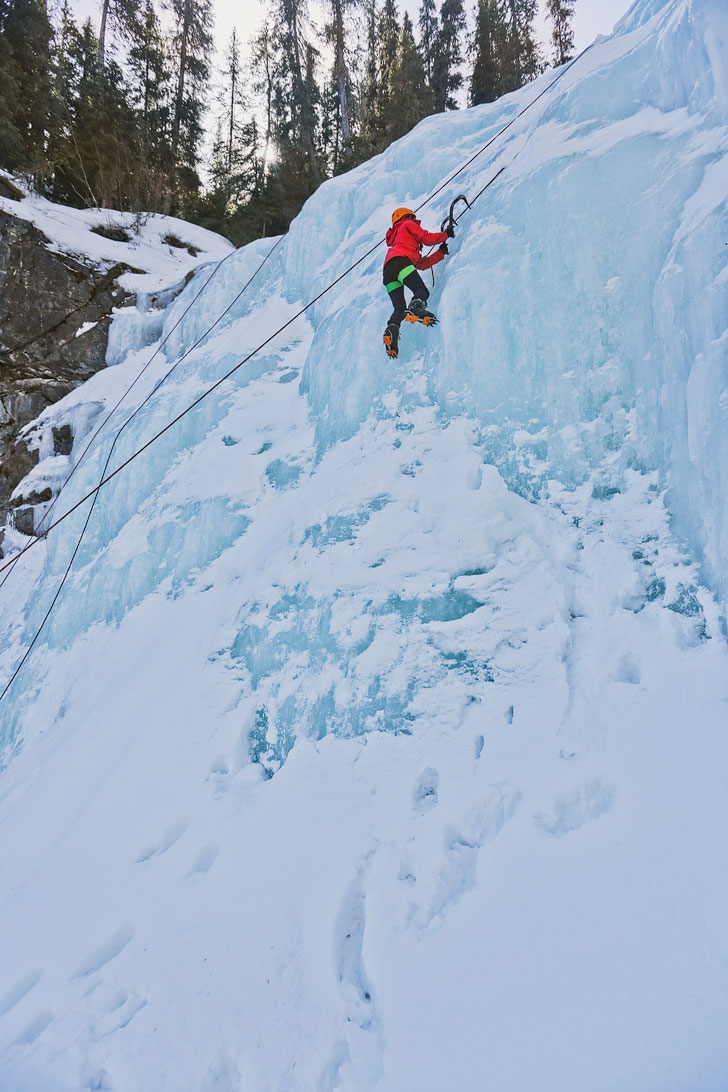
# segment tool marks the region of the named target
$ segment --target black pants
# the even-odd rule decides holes
[[[395,255],[384,267],[383,274],[383,282],[389,294],[394,309],[388,322],[399,326],[404,318],[406,307],[404,284],[413,292],[413,297],[426,302],[429,295],[429,291],[416,269],[412,268],[413,264],[409,258]],[[412,270],[401,279],[401,275],[408,267]]]

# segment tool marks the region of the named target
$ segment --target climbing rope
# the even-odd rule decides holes
[[[488,141],[468,160],[421,204],[415,211],[421,209],[471,164],[498,139],[559,82],[564,75],[587,53],[593,48],[595,42],[592,42],[567,64],[552,81]],[[521,148],[513,158],[510,163],[503,166],[482,188],[471,200],[466,199],[466,209],[456,218],[452,217],[452,205],[451,209],[451,218],[456,225],[485,192],[496,180],[515,160],[520,153]]]
[[[149,358],[93,433],[71,470],[60,486],[58,492],[41,519],[34,537],[0,569],[0,574],[7,568],[7,572],[0,582],[0,589],[4,586],[12,570],[24,553],[50,530],[50,526],[41,534],[41,529],[51,514],[61,494],[78,469],[96,438],[145,373],[192,308],[198,301],[220,269],[238,250],[233,249],[215,265],[207,279]],[[178,367],[218,325],[242,296],[284,238],[282,235],[265,256],[252,275],[224,311],[186,351],[156,384],[127,420],[123,422],[115,436],[102,476],[106,470],[115,446],[122,432]]]
[[[59,586],[48,609],[29,646],[0,695],[2,701],[28,658],[44,627],[59,597],[79,549],[96,503],[99,491],[176,424],[223,384],[252,358],[289,327],[374,253],[385,240],[381,237],[374,245],[255,348],[243,358],[110,473],[106,473],[114,447],[121,432],[142,407],[143,403],[121,427],[114,440],[98,484],[47,527],[41,536],[30,541],[21,553],[25,552],[48,534],[87,501],[94,498],[83,527]],[[424,200],[416,207],[415,213],[425,207],[561,80],[566,73],[593,47],[593,42],[575,58],[532,100]],[[469,203],[471,207],[507,167],[503,166],[486,184]],[[17,554],[11,561],[0,567],[0,573],[16,562],[21,555]],[[231,304],[210,329],[231,309]],[[158,384],[144,402],[158,389]],[[207,332],[196,344],[206,337]]]
[[[443,232],[448,228],[454,228],[478,199],[515,160],[518,154],[512,158],[511,162],[501,167],[496,173],[477,194],[472,201],[468,201],[467,197],[462,194],[456,197],[451,203],[448,215],[443,219],[440,230]],[[454,213],[455,206],[461,201],[465,203],[466,207],[458,218]],[[435,286],[435,280],[434,265],[430,267],[433,287]],[[437,243],[428,251],[427,258],[431,255],[437,247]]]

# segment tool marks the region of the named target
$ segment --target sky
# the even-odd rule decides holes
[[[269,0],[213,0],[215,23],[214,30],[219,71],[224,48],[235,27],[243,47],[243,56],[247,51],[245,47],[251,37],[261,26],[269,6]],[[608,35],[635,0],[575,0],[573,25],[576,53],[580,52],[600,34]],[[101,0],[71,0],[71,6],[80,22],[90,17],[98,29]],[[546,55],[550,53],[549,43],[550,29],[545,16],[545,0],[539,0],[538,33]],[[321,30],[325,24],[325,17],[329,7],[328,0],[309,0],[309,12],[312,20]],[[400,11],[407,10],[416,26],[421,0],[398,0]],[[469,23],[472,27],[476,0],[464,0]],[[210,123],[206,147],[212,143],[212,123]],[[203,154],[203,164],[207,159],[207,154]],[[212,79],[217,80],[217,70]]]
[[[584,49],[598,34],[609,34],[615,24],[632,4],[632,0],[576,0],[574,16],[575,43],[577,51]],[[239,0],[215,0],[214,4],[217,25],[216,30],[219,42],[226,41],[235,25],[243,39],[247,38],[261,25],[267,5],[261,0],[243,0],[242,5]],[[416,23],[419,0],[404,0],[399,6],[409,11]],[[466,9],[474,8],[474,2],[466,0]],[[540,0],[540,9],[545,7],[544,0]]]
[[[598,34],[609,34],[615,24],[631,5],[632,0],[576,0],[574,14],[575,44],[577,51],[583,50]],[[229,38],[233,27],[237,27],[241,40],[246,42],[262,23],[267,7],[265,0],[213,0],[216,24],[215,35],[219,53]],[[72,6],[81,20],[89,16],[97,25],[101,0],[72,0]],[[416,23],[419,0],[401,0],[400,7],[409,11]],[[323,7],[319,0],[314,0],[311,6],[312,15],[320,21]],[[541,21],[543,38],[547,38],[548,32],[543,15]],[[474,8],[473,0],[466,0],[467,10]],[[541,9],[545,7],[544,0],[540,0]]]

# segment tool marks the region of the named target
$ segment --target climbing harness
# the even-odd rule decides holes
[[[1,573],[15,564],[19,557],[43,538],[92,497],[93,502],[60,584],[44,617],[25,653],[0,694],[0,702],[5,697],[40,636],[66,581],[81,544],[100,490],[226,381],[252,358],[296,321],[376,251],[385,240],[381,237],[374,245],[255,348],[237,363],[110,473],[107,471],[112,452],[121,432],[162,383],[157,385],[146,399],[120,428],[107,458],[101,478],[97,485],[48,526],[40,537],[33,538],[21,551],[0,568]],[[543,97],[596,43],[591,43],[575,58],[532,100],[424,200],[413,212],[418,212],[428,204]],[[508,163],[494,175],[470,202],[457,219],[453,216],[454,224],[466,213],[507,167]],[[233,306],[234,300],[213,325],[212,329]],[[261,265],[260,269],[276,247],[274,246]],[[195,344],[186,355],[207,335],[208,331]],[[283,235],[275,245],[281,243]],[[457,200],[451,207],[452,213]]]

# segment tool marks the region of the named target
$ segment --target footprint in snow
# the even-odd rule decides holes
[[[436,806],[438,801],[438,790],[439,776],[437,771],[432,768],[427,768],[422,773],[415,787],[413,794],[413,810],[420,814],[424,814]]]
[[[434,929],[440,927],[466,894],[476,885],[478,856],[483,847],[497,836],[502,828],[514,815],[522,797],[519,791],[507,785],[490,785],[487,796],[482,805],[473,808],[456,826],[448,826],[443,833],[444,858],[437,877],[431,887],[428,906],[422,908],[421,923],[425,929]]]
[[[135,863],[144,864],[156,857],[163,855],[175,844],[186,830],[189,824],[189,820],[181,818],[169,826],[159,839],[145,847],[135,858]]]
[[[241,1076],[238,1068],[232,1057],[225,1052],[214,1062],[210,1068],[207,1080],[204,1084],[204,1088],[220,1092],[240,1092],[241,1086]]]
[[[537,812],[534,816],[535,823],[546,833],[554,837],[561,837],[580,828],[587,822],[597,819],[610,810],[614,799],[614,789],[598,777],[576,788],[572,793],[558,797],[549,812]]]
[[[14,1007],[33,989],[40,979],[43,973],[39,968],[28,973],[13,986],[0,1000],[0,1019]]]
[[[16,1045],[31,1045],[37,1040],[52,1022],[54,1018],[53,1013],[49,1011],[44,1011],[37,1015],[21,1032],[17,1037],[15,1041]]]
[[[96,1021],[93,1028],[93,1035],[97,1041],[106,1037],[126,1027],[131,1021],[147,1004],[147,999],[139,994],[123,989],[115,992],[107,1005],[107,1009]]]
[[[341,999],[342,1030],[319,1086],[329,1092],[346,1087],[366,1088],[374,1087],[382,1073],[382,1061],[384,1039],[374,993],[364,965],[364,939],[366,928],[366,894],[360,874],[345,893],[337,920],[334,941],[335,968]]]
[[[93,1073],[88,1079],[84,1089],[88,1089],[91,1092],[112,1092],[112,1087],[110,1080],[106,1071],[102,1069]]]
[[[637,656],[628,652],[621,657],[616,673],[616,680],[637,686],[641,680],[641,664]]]
[[[219,853],[220,847],[219,843],[210,843],[201,850],[187,874],[189,879],[197,875],[203,875],[208,872],[214,863]]]
[[[78,967],[73,977],[84,978],[96,972],[121,953],[133,938],[135,930],[130,924],[126,924],[121,927],[102,945],[91,953]]]

